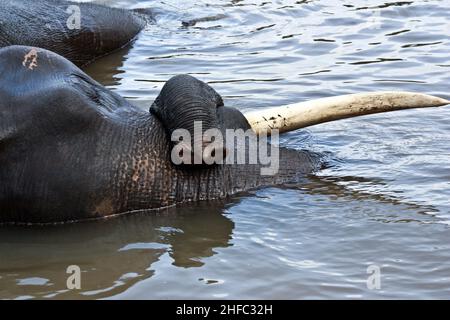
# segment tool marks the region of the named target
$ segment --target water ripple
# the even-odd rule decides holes
[[[165,214],[124,217],[107,222],[41,230],[5,230],[0,233],[0,298],[154,298],[252,299],[261,298],[358,298],[448,298],[450,293],[450,155],[448,145],[450,111],[449,107],[374,115],[328,123],[284,135],[280,144],[297,149],[306,149],[328,154],[329,164],[324,170],[293,185],[249,192],[225,201],[195,204],[168,209]],[[158,13],[154,24],[148,26],[132,46],[123,49],[86,68],[86,72],[111,89],[147,110],[166,80],[179,73],[192,74],[212,85],[224,98],[225,104],[245,110],[274,106],[347,93],[386,90],[417,91],[450,98],[448,1],[376,1],[369,5],[363,0],[347,1],[246,0],[218,1],[163,1],[113,0],[107,4],[127,8],[153,8]],[[81,265],[86,286],[81,293],[66,290],[65,268],[75,262]],[[366,284],[369,265],[380,266],[382,278],[381,290],[369,290]]]

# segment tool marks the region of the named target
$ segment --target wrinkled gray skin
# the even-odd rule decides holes
[[[0,48],[0,89],[0,223],[49,223],[91,219],[149,209],[157,209],[189,201],[221,199],[239,192],[257,187],[295,182],[301,177],[319,168],[321,164],[319,156],[308,152],[280,149],[280,171],[274,176],[260,176],[260,165],[174,165],[170,158],[172,146],[170,135],[177,127],[192,131],[192,121],[202,120],[205,128],[234,129],[248,129],[249,125],[243,115],[237,110],[225,107],[219,94],[206,84],[188,75],[177,76],[168,81],[148,113],[138,108],[93,80],[75,65],[83,65],[131,41],[145,24],[139,16],[126,11],[91,5],[82,5],[83,18],[81,31],[68,31],[59,25],[66,21],[66,1],[1,0],[0,5]],[[49,23],[49,30],[40,28]]]
[[[96,218],[139,210],[154,209],[189,201],[220,199],[241,191],[264,185],[272,185],[295,181],[299,176],[316,170],[320,162],[314,154],[285,149],[280,149],[280,172],[274,176],[260,176],[260,165],[247,165],[175,166],[170,160],[171,144],[164,122],[151,113],[141,110],[93,80],[65,58],[44,49],[36,49],[36,65],[31,71],[29,59],[24,62],[24,58],[34,48],[21,46],[12,46],[0,50],[0,165],[0,221],[36,223],[69,221]],[[220,128],[248,128],[248,124],[240,112],[231,108],[219,107],[216,113]],[[176,76],[174,84],[179,85],[180,78]],[[189,107],[190,97],[184,102]],[[186,82],[192,77],[183,76]],[[165,86],[173,85],[170,80]]]
[[[0,48],[12,45],[24,45],[44,48],[60,54],[79,66],[83,66],[92,61],[124,46],[136,37],[139,32],[144,28],[147,20],[152,17],[121,9],[111,8],[105,6],[87,3],[77,3],[60,0],[0,0]],[[73,12],[67,11],[70,5],[76,5],[80,8],[81,18],[80,29],[69,29],[67,23]]]

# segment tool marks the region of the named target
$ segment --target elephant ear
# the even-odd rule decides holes
[[[225,158],[226,152],[223,142],[215,145],[218,147],[208,147],[212,140],[205,140],[204,134],[207,130],[214,129],[221,131],[223,127],[221,121],[220,111],[223,107],[223,101],[220,95],[211,87],[207,84],[189,75],[179,75],[170,79],[164,86],[150,109],[163,123],[169,136],[176,141],[173,147],[178,147],[183,158],[183,162],[177,162],[172,159],[175,164],[192,165],[199,164],[203,165],[216,163]],[[178,136],[183,136],[182,140],[175,140]]]

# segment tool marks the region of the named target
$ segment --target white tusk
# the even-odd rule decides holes
[[[450,104],[450,101],[437,97],[419,93],[407,92],[371,92],[345,95],[320,99],[277,107],[251,111],[244,114],[252,128],[258,135],[264,132],[270,133],[273,129],[278,129],[280,133],[291,131],[310,126],[331,121],[370,114],[394,111],[399,110],[416,108],[437,107]]]

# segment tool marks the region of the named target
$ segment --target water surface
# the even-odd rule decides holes
[[[296,299],[327,298],[450,298],[450,149],[448,143],[450,131],[450,112],[448,108],[416,110],[369,116],[324,124],[284,135],[281,145],[327,153],[332,166],[293,186],[265,188],[233,197],[223,202],[206,202],[173,208],[157,213],[140,214],[102,221],[51,227],[3,227],[0,231],[0,298],[127,298],[150,299],[185,298],[280,298]],[[449,1],[443,1],[296,1],[247,0],[221,1],[152,1],[115,0],[101,2],[123,8],[151,8],[157,13],[156,22],[143,31],[134,44],[87,67],[86,72],[111,89],[147,109],[167,79],[179,73],[188,73],[210,83],[224,98],[225,104],[246,110],[279,105],[341,94],[381,90],[417,91],[449,98],[450,78]],[[77,264],[82,270],[82,290],[66,289],[66,267]],[[367,268],[373,264],[381,269],[381,289],[373,290],[367,288]],[[204,17],[215,17],[186,27],[181,22]]]

